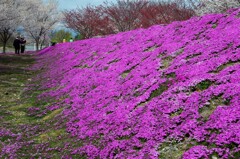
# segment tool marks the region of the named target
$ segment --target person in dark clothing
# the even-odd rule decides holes
[[[25,49],[26,41],[23,36],[20,41],[21,47],[21,53],[24,53]]]
[[[19,54],[20,50],[20,46],[21,40],[20,42],[20,37],[18,37],[14,40],[13,45],[15,49],[15,54]]]
[[[56,42],[52,41],[51,44],[51,46],[55,46],[56,44]]]

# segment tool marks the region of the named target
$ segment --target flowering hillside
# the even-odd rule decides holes
[[[72,154],[81,154],[93,158],[182,158],[186,159],[209,158],[238,158],[240,150],[240,39],[240,10],[230,10],[227,14],[214,14],[201,17],[195,17],[185,22],[175,22],[165,26],[158,25],[145,29],[140,29],[100,38],[95,38],[69,43],[65,43],[44,49],[39,54],[39,61],[35,68],[45,70],[34,80],[41,80],[41,89],[50,89],[39,97],[43,99],[54,99],[60,101],[48,107],[51,111],[59,109],[63,110],[62,117],[67,120],[67,132],[81,140],[83,145],[73,150]]]

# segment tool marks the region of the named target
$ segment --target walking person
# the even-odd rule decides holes
[[[20,46],[21,40],[20,42],[20,37],[19,36],[14,40],[13,45],[15,49],[15,54],[19,54],[20,52]]]
[[[20,41],[21,47],[21,53],[24,53],[25,49],[26,41],[23,36]]]

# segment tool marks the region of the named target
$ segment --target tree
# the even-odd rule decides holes
[[[15,0],[1,0],[0,5],[0,13],[1,11],[0,18],[0,40],[3,45],[3,53],[7,52],[6,51],[6,46],[8,41],[11,37],[19,25],[21,21],[20,13],[19,9],[21,5],[21,1],[16,2]]]
[[[164,24],[169,23],[176,20],[185,20],[189,18],[194,15],[194,8],[197,0],[175,0],[166,2],[160,1],[148,0],[117,0],[117,3],[110,2],[106,2],[102,5],[95,7],[89,6],[85,8],[74,10],[64,12],[64,19],[66,26],[78,32],[85,38],[89,38],[94,36],[105,35],[125,31],[131,30],[142,27],[148,27],[155,24]]]
[[[67,11],[64,12],[64,20],[67,27],[72,29],[81,34],[84,39],[86,38],[90,38],[94,36],[101,35],[105,35],[111,33],[113,33],[113,29],[112,28],[109,24],[109,19],[102,11],[100,7],[87,6],[86,8],[79,8],[75,10]]]
[[[42,41],[45,41],[45,38],[48,33],[60,19],[57,9],[58,4],[55,0],[51,0],[45,1],[45,3],[41,0],[24,0],[28,2],[25,9],[26,11],[24,15],[25,19],[25,23],[22,24],[25,30],[31,38],[35,40],[36,45],[36,49],[39,50],[39,46],[41,45]]]
[[[66,31],[62,29],[62,30],[55,31],[53,32],[51,37],[51,41],[55,42],[60,43],[64,40],[62,39],[66,39],[66,41],[68,41],[72,38],[72,34],[68,31]]]
[[[200,0],[200,5],[199,9],[196,9],[196,14],[199,15],[203,15],[207,13],[222,13],[226,11],[231,8],[236,8],[240,6],[240,0]]]
[[[140,17],[142,27],[146,27],[145,28],[155,24],[167,24],[173,21],[187,20],[188,19],[194,15],[194,11],[192,8],[192,7],[186,5],[186,2],[181,0],[177,0],[179,1],[172,1],[174,2],[169,1],[169,2],[156,1],[152,1],[148,3],[146,7],[144,7],[141,11],[141,19]]]
[[[110,34],[133,29],[137,28],[139,25],[139,13],[140,9],[144,7],[147,2],[139,0],[130,1],[130,0],[125,1],[117,0],[117,4],[105,2],[105,6],[101,5],[96,7],[90,6],[83,8],[64,12],[64,20],[67,26],[68,27],[80,33],[85,38],[89,38],[95,36]]]
[[[83,39],[82,35],[78,33],[74,38],[74,40],[82,40]]]
[[[59,20],[59,15],[57,11],[57,0],[17,0],[19,1],[13,0],[1,0],[0,3],[0,41],[3,45],[3,52],[7,51],[6,50],[6,45],[8,41],[18,28],[24,28],[24,31],[28,33],[26,34],[35,41],[38,51],[40,45],[42,45],[48,38],[48,33],[54,26]]]
[[[148,1],[138,0],[117,0],[117,3],[109,3],[105,2],[105,6],[102,6],[104,10],[104,12],[109,18],[111,22],[111,24],[113,24],[115,28],[115,32],[127,31],[130,30],[138,28],[141,26],[140,19],[141,14],[140,16],[141,11],[148,3]]]

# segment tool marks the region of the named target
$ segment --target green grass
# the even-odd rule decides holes
[[[53,111],[49,114],[45,116],[44,116],[42,120],[45,121],[53,119],[55,117],[63,111],[63,108],[59,108],[61,109],[57,109]]]
[[[210,116],[215,110],[218,107],[216,106],[223,105],[229,105],[230,101],[231,100],[227,100],[223,98],[222,98],[221,94],[220,96],[215,96],[210,99],[208,103],[209,104],[204,105],[203,107],[199,109],[199,113],[205,122],[206,121],[207,121]]]
[[[200,52],[198,53],[192,54],[186,57],[185,59],[188,60],[201,55],[203,53]]]
[[[126,70],[128,71],[124,71],[121,75],[121,77],[125,79],[131,71],[132,70]]]
[[[216,24],[212,24],[212,28],[214,29],[219,25]]]
[[[0,59],[0,63],[2,64],[19,65],[23,65],[21,66],[29,65],[33,64],[35,61],[35,59],[30,56],[32,55],[9,55],[5,56],[1,56]]]
[[[238,61],[229,61],[221,65],[215,70],[210,73],[218,73],[228,67],[232,66],[236,64],[240,64],[240,60],[236,60]]]
[[[174,57],[170,56],[168,56],[161,59],[162,67],[161,65],[160,69],[164,69],[168,68],[171,64],[172,60],[173,62]]]
[[[38,95],[45,92],[50,90],[39,90],[38,86],[34,87],[33,86],[31,91],[24,91],[24,89],[29,82],[33,82],[31,80],[39,71],[34,72],[27,69],[34,63],[34,56],[28,55],[12,55],[4,54],[0,56],[0,124],[0,129],[6,129],[16,134],[20,133],[24,136],[22,136],[21,143],[26,142],[31,142],[31,144],[26,146],[21,147],[17,152],[17,158],[38,158],[40,157],[45,158],[49,158],[46,156],[51,156],[51,158],[61,158],[64,154],[72,157],[82,159],[87,158],[84,156],[76,155],[72,155],[70,150],[75,147],[79,147],[83,144],[75,138],[70,136],[66,131],[66,129],[64,125],[65,121],[62,122],[62,125],[55,126],[58,121],[57,117],[63,110],[63,108],[52,111],[47,111],[47,114],[41,116],[37,116],[38,114],[45,110],[47,106],[51,105],[56,100],[51,100],[47,101],[37,99]],[[1,136],[0,141],[6,144],[18,143],[17,138],[6,135],[5,136]],[[53,148],[58,147],[63,148],[66,144],[70,142],[71,148],[61,151],[62,152],[55,150],[47,151],[47,148]],[[36,107],[40,109],[36,114],[30,115],[28,109],[31,107]],[[47,144],[46,148],[40,144]],[[7,158],[10,156],[6,155],[2,158]],[[38,146],[43,147],[38,150]],[[34,126],[36,129],[31,130]],[[33,81],[37,84],[38,85],[37,81]]]
[[[155,45],[154,46],[146,48],[144,51],[145,52],[149,52],[153,51],[157,48],[159,47]]]
[[[34,139],[39,143],[46,142],[48,142],[50,140],[57,140],[57,136],[58,137],[65,134],[65,132],[66,134],[65,129],[58,129],[56,130],[51,130],[41,134]]]
[[[185,138],[183,141],[179,141],[172,139],[173,140],[168,140],[163,143],[159,146],[158,151],[160,155],[159,154],[159,159],[181,159],[182,156],[184,152],[191,148],[193,146],[197,144],[197,143],[189,138]]]
[[[213,82],[209,80],[205,80],[192,87],[190,89],[192,92],[197,91],[202,91],[207,89],[215,82]]]
[[[181,108],[172,113],[170,115],[171,118],[178,116],[183,112],[183,109]]]
[[[153,93],[150,94],[150,98],[148,99],[149,101],[154,98],[161,95],[162,93],[168,89],[167,83],[164,83],[160,85],[159,88],[151,92]]]
[[[137,65],[134,66],[129,69],[124,71],[120,76],[124,79],[126,78],[133,69],[137,67]]]

